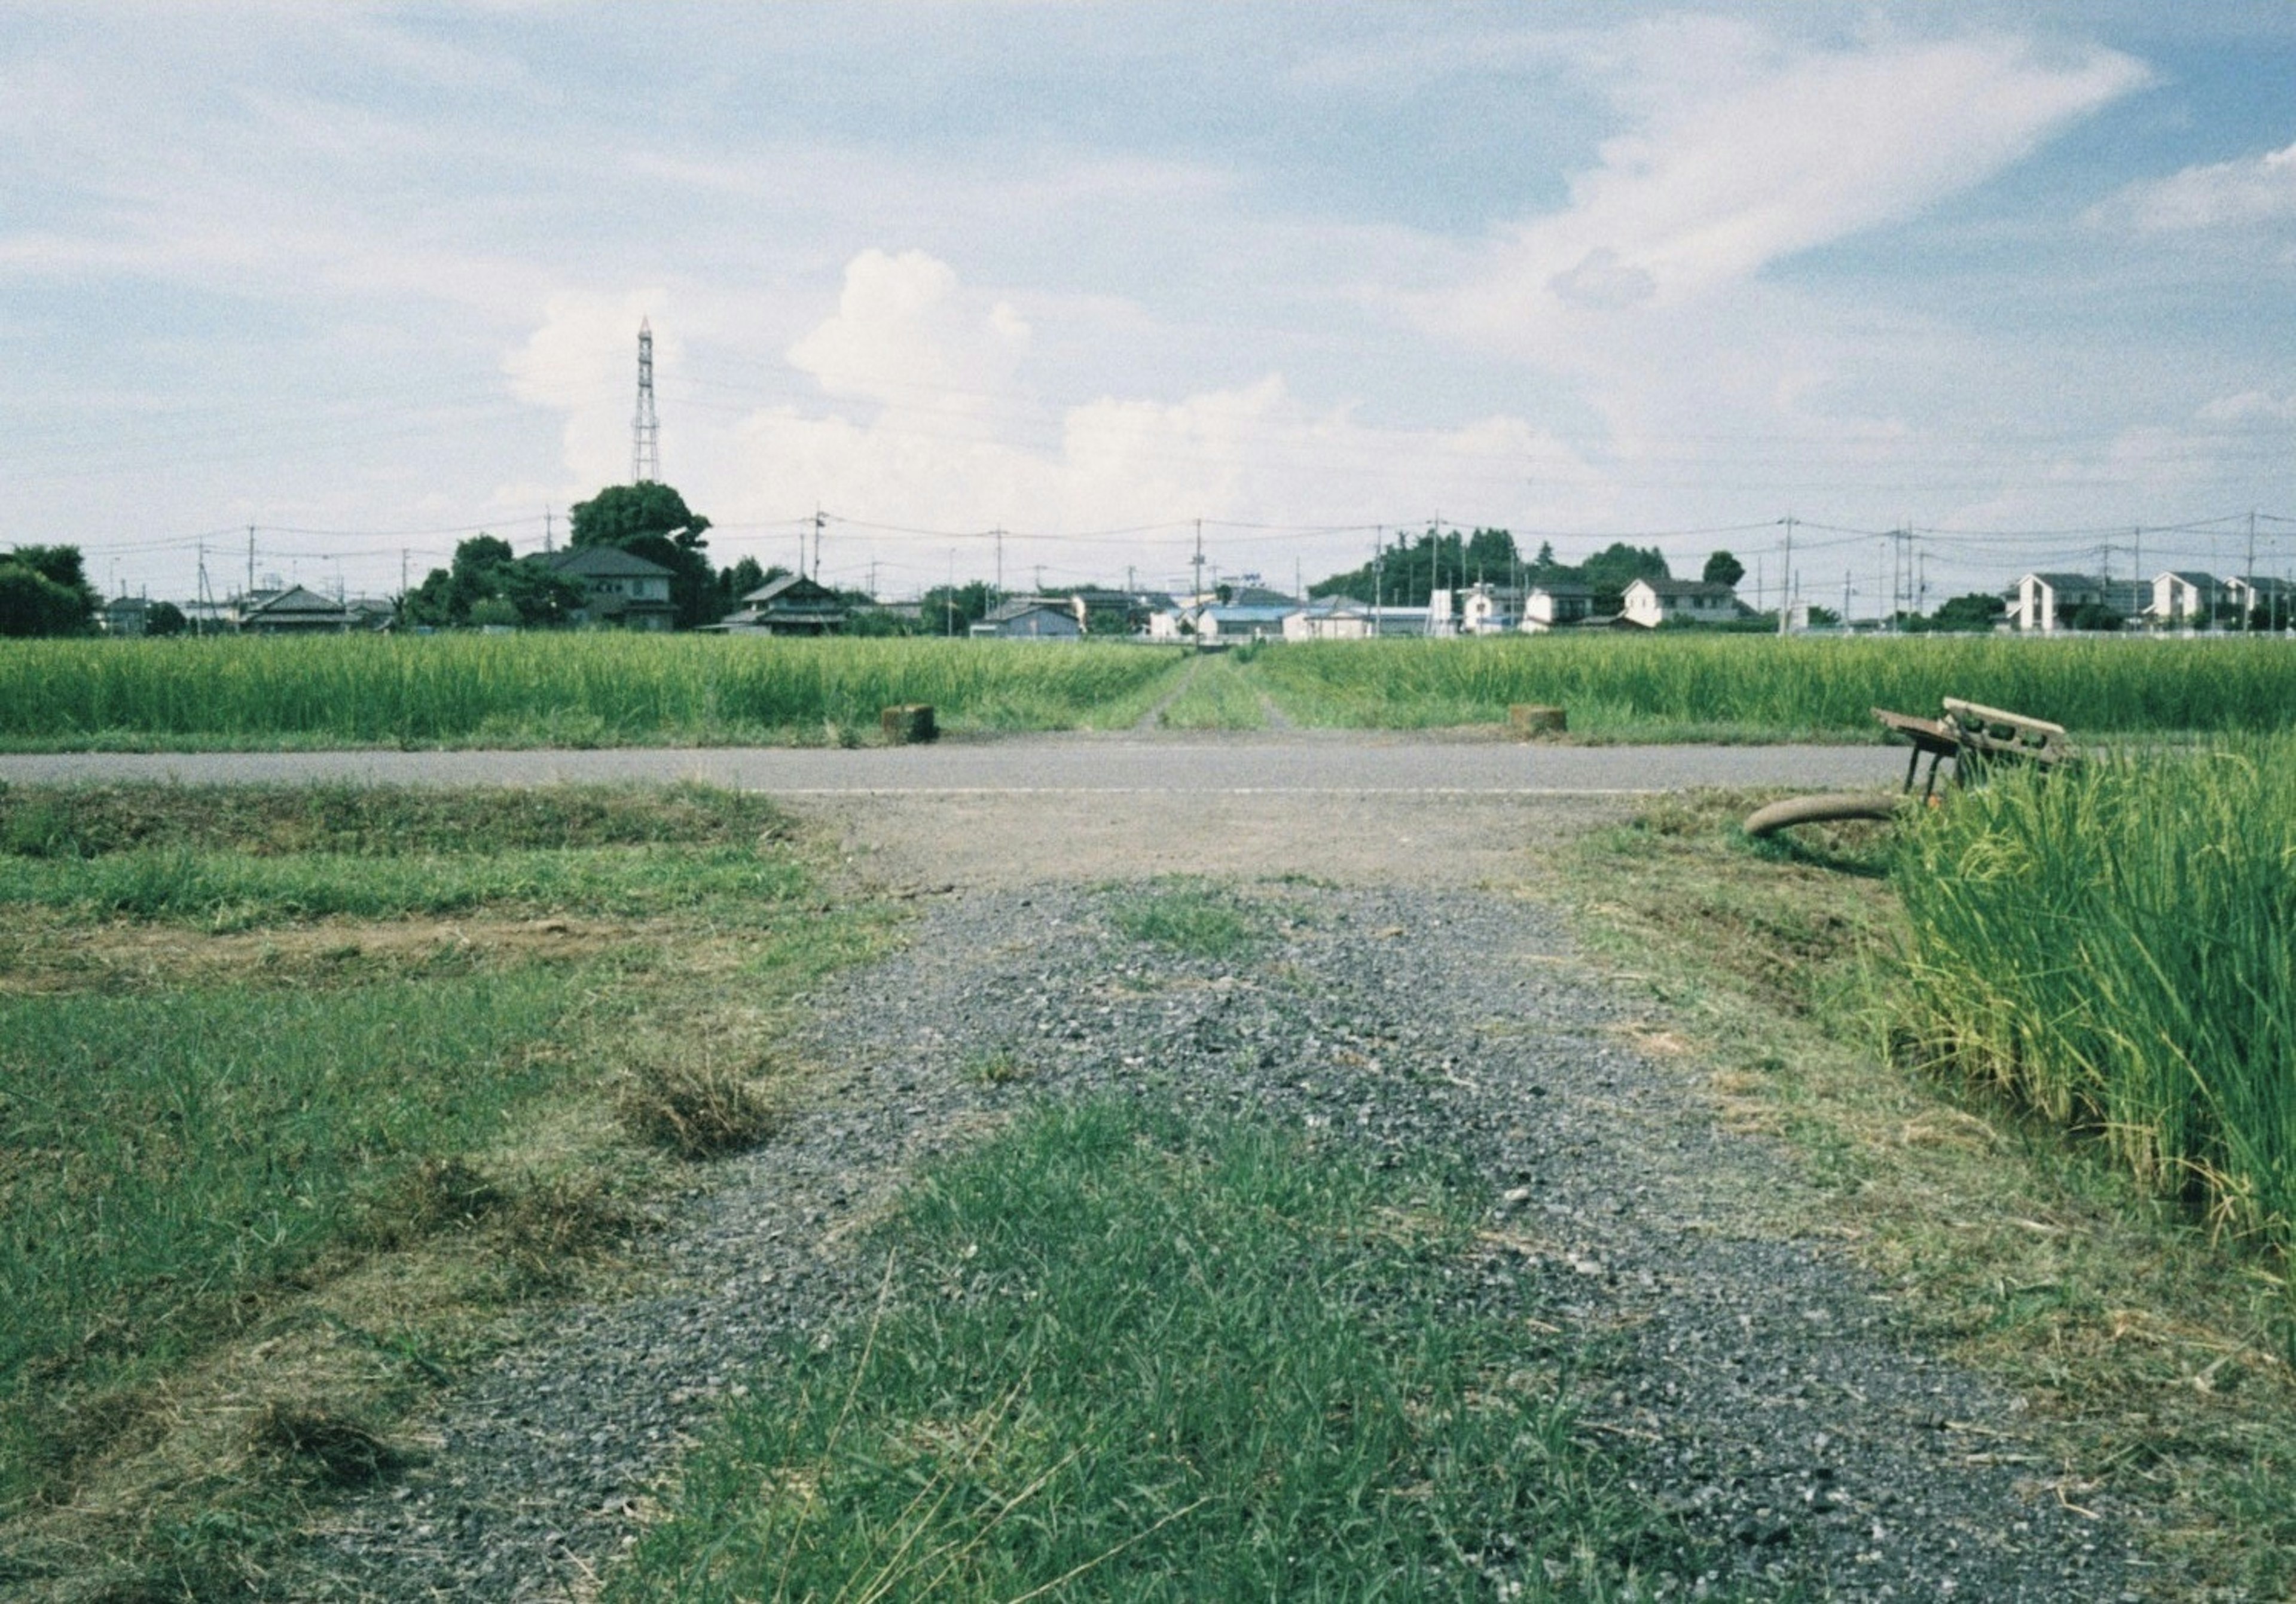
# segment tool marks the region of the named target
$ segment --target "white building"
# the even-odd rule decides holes
[[[1292,642],[1329,639],[1358,639],[1367,637],[1371,631],[1371,611],[1365,605],[1342,596],[1317,598],[1285,616],[1282,623],[1283,639]]]
[[[2213,619],[2216,608],[2224,598],[2224,586],[2211,575],[2193,571],[2162,571],[2151,580],[2151,598],[2144,612],[2147,618],[2161,624],[2205,625]]]
[[[1623,616],[1631,622],[1651,629],[1668,622],[1719,623],[1735,619],[1740,612],[1734,591],[1730,586],[1702,580],[1636,579],[1625,589]]]
[[[1520,628],[1524,632],[1536,633],[1583,621],[1592,614],[1593,587],[1576,581],[1558,581],[1532,587],[1525,599]]]
[[[2095,576],[2063,572],[2029,572],[2019,579],[2009,615],[2018,630],[2028,632],[2053,632],[2070,626],[2070,616],[2081,606],[2105,603],[2105,581]]]

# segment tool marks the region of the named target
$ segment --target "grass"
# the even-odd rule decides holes
[[[2212,1230],[2202,1211],[2138,1184],[2103,1139],[2068,1129],[1932,1061],[1892,1050],[1909,926],[1890,876],[1905,848],[1887,825],[1805,827],[1786,843],[1749,843],[1736,823],[1767,795],[1711,794],[1654,802],[1628,824],[1586,837],[1571,863],[1587,945],[1696,1050],[1691,1059],[1726,1123],[1773,1135],[1796,1155],[1833,1232],[1890,1295],[1901,1320],[2029,1402],[2037,1483],[2076,1503],[2116,1494],[2148,1516],[2140,1534],[2162,1568],[2162,1590],[2179,1597],[2282,1598],[2296,1592],[2296,1314],[2283,1259]]]
[[[1189,956],[1226,961],[1249,955],[1265,940],[1265,915],[1234,895],[1210,885],[1189,882],[1174,882],[1122,892],[1110,900],[1111,917],[1119,930],[1136,941],[1152,943]]]
[[[794,1346],[691,1460],[666,1511],[607,1586],[609,1599],[1214,1600],[1623,1597],[1657,1565],[1693,1573],[1696,1559],[1573,1435],[1567,1383],[1574,1356],[1521,1321],[1461,1312],[1447,1289],[1454,1268],[1475,1255],[1479,1196],[1433,1172],[1392,1170],[1249,1123],[1194,1123],[1134,1105],[1100,1101],[1046,1109],[917,1183],[876,1243],[889,1267],[880,1316],[821,1347]]]
[[[2015,709],[2091,734],[2282,729],[2296,720],[2296,647],[2283,640],[2026,639],[1938,637],[1857,640],[1678,634],[1644,637],[1608,634],[1439,641],[1327,642],[1266,651],[1250,668],[1288,716],[1303,725],[1407,728],[1502,721],[1512,703],[1564,704],[1575,736],[1612,739],[1879,738],[1868,710],[1876,705],[1932,714],[1946,695]]]
[[[904,702],[933,703],[941,727],[953,730],[1121,728],[1139,720],[1178,669],[1178,654],[1134,646],[933,640],[760,640],[600,633],[481,637],[0,642],[0,741],[19,748],[322,744],[603,745],[874,740],[881,709]]]
[[[1159,714],[1158,722],[1165,728],[1182,730],[1252,730],[1267,727],[1266,707],[1245,649],[1198,655],[1179,695]]]
[[[393,1435],[408,1410],[553,1301],[612,1275],[655,1198],[693,1185],[686,1160],[768,1139],[807,1071],[768,1055],[778,1008],[822,971],[873,950],[883,918],[822,891],[823,855],[762,800],[700,788],[479,793],[144,786],[0,792],[0,876],[30,932],[0,945],[0,1591],[33,1596],[181,1597],[246,1592],[310,1518],[313,1503],[413,1450]],[[406,917],[444,907],[468,917],[450,933]],[[120,896],[127,882],[167,886],[166,895]],[[365,962],[406,948],[408,963]]]

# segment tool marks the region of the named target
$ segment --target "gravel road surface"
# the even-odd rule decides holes
[[[172,780],[188,784],[346,781],[430,785],[541,785],[562,782],[668,782],[693,779],[792,795],[936,792],[1213,793],[1376,792],[1595,794],[1643,793],[1696,786],[1783,786],[1812,790],[1893,786],[1903,777],[1904,751],[1879,746],[1557,746],[1359,732],[1297,732],[1234,736],[1014,736],[893,748],[747,748],[182,753],[65,753],[0,755],[0,781],[38,783]]]
[[[447,1445],[430,1466],[345,1512],[293,1586],[299,1596],[389,1600],[585,1598],[630,1535],[676,1450],[729,1389],[755,1384],[759,1349],[810,1337],[869,1306],[878,1269],[845,1245],[921,1156],[966,1140],[1029,1099],[1107,1090],[1266,1115],[1382,1151],[1448,1147],[1480,1168],[1496,1198],[1483,1253],[1461,1269],[1461,1297],[1583,1335],[1591,1359],[1578,1385],[1585,1435],[1625,1459],[1635,1484],[1714,1552],[1671,1596],[1727,1583],[1756,1597],[2116,1600],[2142,1581],[2113,1509],[2071,1509],[2023,1444],[2017,1402],[1920,1351],[1900,1330],[1888,1295],[1841,1262],[1821,1203],[1762,1140],[1723,1131],[1680,1062],[1645,1052],[1634,1002],[1578,967],[1555,915],[1505,891],[1272,885],[1250,892],[1269,934],[1247,960],[1187,958],[1127,938],[1109,917],[1116,888],[1020,886],[939,899],[903,954],[821,989],[806,1049],[833,1068],[827,1103],[773,1146],[726,1167],[723,1188],[653,1248],[665,1275],[652,1296],[586,1312],[471,1382],[439,1423]],[[992,1087],[962,1072],[992,1052],[1026,1067],[1023,1080]],[[1505,1597],[1507,1559],[1500,1554],[1457,1597]]]

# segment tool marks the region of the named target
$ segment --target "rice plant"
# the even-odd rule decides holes
[[[2076,772],[2005,776],[1986,789],[1957,795],[1911,832],[1896,874],[1910,926],[1902,1025],[1918,1049],[2057,1120],[2094,1132],[2150,1187],[2203,1198],[2225,1227],[2296,1244],[2296,737],[2219,741],[2193,753],[2099,759]]]
[[[362,744],[501,743],[566,745],[803,737],[875,728],[882,707],[915,701],[935,704],[941,722],[960,728],[1046,728],[1136,720],[1178,662],[1173,654],[1128,646],[931,640],[743,639],[601,634],[128,641],[75,640],[0,642],[0,739],[20,745],[138,737],[261,743],[303,739]]]
[[[1304,724],[1404,728],[1501,720],[1512,703],[1564,704],[1574,731],[1663,738],[1669,735],[1871,736],[1874,705],[1933,713],[1947,695],[2016,709],[2087,732],[2274,730],[2296,723],[2296,646],[2281,639],[1907,637],[1880,639],[1609,633],[1545,637],[1316,643],[1263,653],[1251,666],[1288,715]]]

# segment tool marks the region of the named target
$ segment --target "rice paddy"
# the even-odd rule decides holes
[[[2286,1248],[2296,1244],[2296,738],[2222,740],[2189,753],[2103,758],[2069,773],[2004,775],[1988,787],[1959,794],[1910,832],[1895,874],[1908,924],[1901,1026],[1916,1050],[2062,1123],[2092,1132],[2155,1190],[2203,1199],[2220,1225]]]
[[[7,642],[0,652],[0,741],[17,745],[208,744],[613,745],[637,743],[854,742],[874,734],[882,708],[908,702],[933,703],[944,726],[963,730],[1093,728],[1136,722],[1179,665],[1176,654],[1128,646],[931,640],[735,639],[603,634]]]
[[[1601,740],[1875,739],[1871,706],[1931,711],[1948,695],[2029,711],[2087,734],[2270,731],[2296,722],[2296,647],[2281,638],[1840,638],[1613,634],[1282,645],[1203,660],[1178,698],[1187,654],[1134,644],[1036,643],[933,639],[742,639],[603,634],[0,642],[0,745],[17,749],[389,745],[606,746],[635,744],[856,743],[875,739],[880,711],[897,703],[931,703],[943,726],[958,732],[1129,728],[1160,706],[1166,728],[1256,728],[1284,719],[1312,727],[1409,728],[1499,724],[1513,703],[1565,705],[1574,736]]]

